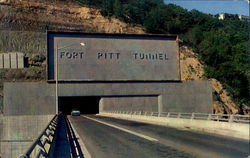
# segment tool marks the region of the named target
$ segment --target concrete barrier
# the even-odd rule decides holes
[[[0,152],[2,157],[0,158],[16,158],[18,157],[25,152],[32,143],[33,141],[41,132],[52,118],[54,115],[27,115],[23,116],[0,116],[0,127],[1,125],[0,132]]]
[[[20,52],[12,52],[10,53],[0,53],[0,69],[17,69],[17,68],[19,69],[24,68],[24,54]]]
[[[243,139],[250,140],[249,136],[250,128],[249,124],[236,123],[222,122],[217,121],[201,120],[186,119],[176,118],[171,118],[152,116],[134,115],[122,114],[100,113],[99,116],[104,116],[118,118],[122,119],[135,121],[147,123],[160,125],[167,126],[184,129],[192,130],[209,133],[217,134],[231,137]]]
[[[0,114],[0,158],[2,158],[2,152],[1,148],[2,144],[1,145],[1,140],[3,133],[3,121],[2,123],[3,116],[4,115]]]

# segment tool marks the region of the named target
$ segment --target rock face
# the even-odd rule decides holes
[[[181,80],[204,80],[204,70],[203,66],[199,60],[198,59],[197,54],[196,54],[185,46],[181,46],[179,49],[180,53],[180,66],[181,76]]]
[[[212,86],[214,91],[214,95],[216,95],[213,107],[214,107],[214,112],[217,112],[222,106],[224,111],[223,113],[234,114],[239,114],[241,111],[239,105],[238,105],[228,96],[228,92],[224,89],[222,85],[219,81],[215,79],[211,79]],[[218,112],[221,113],[222,113],[222,111]]]

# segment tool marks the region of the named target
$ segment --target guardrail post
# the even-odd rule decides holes
[[[161,112],[158,112],[158,117],[162,116],[161,115]]]
[[[191,119],[192,121],[195,117],[195,114],[193,112],[191,115]]]
[[[216,118],[218,122],[219,120],[220,122],[219,117],[219,116],[218,114]]]
[[[229,120],[229,121],[231,124],[234,120],[234,115],[230,115]]]
[[[181,113],[178,113],[177,119],[178,118],[182,117],[181,116]]]
[[[167,113],[167,118],[170,117],[170,112]]]
[[[212,116],[211,114],[208,114],[208,116],[207,120],[211,120]]]

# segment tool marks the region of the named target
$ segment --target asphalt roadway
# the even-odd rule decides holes
[[[188,130],[183,130],[167,127],[137,122],[92,115],[86,116],[68,116],[72,124],[83,141],[92,158],[191,158],[195,157],[200,158],[247,158],[249,154],[249,141],[237,139],[217,135],[195,132]]]

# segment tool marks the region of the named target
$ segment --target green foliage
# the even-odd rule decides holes
[[[114,16],[126,22],[133,24],[140,24],[144,27],[146,31],[150,33],[179,34],[183,44],[190,46],[199,56],[205,65],[205,73],[208,78],[215,78],[222,82],[234,99],[240,103],[250,104],[249,87],[250,76],[249,35],[250,31],[248,22],[241,21],[236,17],[232,20],[218,20],[218,18],[200,12],[196,10],[189,11],[173,4],[164,5],[163,0],[77,0],[84,4],[101,8],[102,15],[107,16]]]
[[[105,1],[109,1],[107,0],[75,0],[82,4],[87,6],[100,7],[102,6],[102,2]]]
[[[132,0],[134,1],[129,1],[129,3],[125,3],[124,6],[124,21],[126,22],[139,24],[143,24],[144,21],[148,13],[151,9],[155,7],[161,3],[161,1],[157,0]]]
[[[46,58],[43,54],[32,54],[31,58],[30,56],[29,59],[29,65],[32,66],[42,66],[43,62],[47,59]]]
[[[113,6],[113,11],[115,16],[118,17],[122,17],[124,12],[123,11],[122,5],[120,0],[115,0]]]
[[[203,41],[204,37],[202,29],[198,24],[197,26],[195,26],[188,31],[187,32],[184,37],[182,37],[183,40],[190,44],[193,48],[198,45]]]
[[[113,9],[114,0],[103,0],[102,4],[102,8],[101,13],[103,16],[109,16],[113,15],[114,12]]]
[[[219,30],[212,29],[209,31],[204,33],[204,38],[201,42],[196,45],[193,45],[193,47],[198,47],[197,51],[199,54],[201,59],[207,66],[205,70],[207,77],[211,78],[215,78],[222,82],[228,90],[233,98],[240,103],[249,103],[249,77],[250,79],[249,73],[250,69],[249,58],[250,60],[248,42],[243,40],[244,36],[238,36],[235,31],[231,32],[226,31],[222,26]],[[237,36],[237,39],[233,39],[234,36]],[[188,41],[192,44],[193,42]],[[240,21],[237,22],[241,23]]]
[[[159,6],[157,7],[152,9],[147,16],[147,17],[144,22],[145,29],[149,32],[154,33],[167,33],[167,30],[166,30],[168,23],[171,20],[169,14],[168,16],[168,11],[163,7],[165,6]]]

